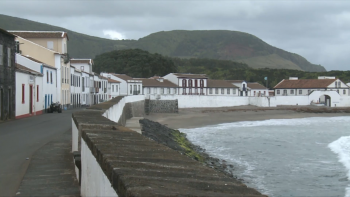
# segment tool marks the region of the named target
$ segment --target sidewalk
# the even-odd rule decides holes
[[[22,181],[16,196],[67,196],[71,197],[80,196],[80,189],[79,184],[75,176],[73,157],[71,151],[71,131],[69,130],[62,135],[57,137],[56,139],[50,142],[39,149],[30,160],[31,160],[27,171]]]

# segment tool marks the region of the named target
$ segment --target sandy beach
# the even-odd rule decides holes
[[[223,123],[235,122],[240,121],[253,121],[273,119],[289,119],[296,118],[319,117],[350,116],[350,113],[340,112],[343,110],[350,110],[347,108],[341,108],[335,109],[335,113],[324,113],[324,111],[332,108],[302,107],[296,107],[294,106],[290,107],[286,106],[282,107],[266,108],[261,108],[253,106],[240,106],[238,107],[210,108],[195,108],[179,109],[179,113],[175,114],[167,113],[153,113],[149,115],[145,116],[145,118],[158,122],[169,127],[173,129],[188,128],[195,128]]]

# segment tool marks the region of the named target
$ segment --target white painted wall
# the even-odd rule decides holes
[[[29,97],[30,99],[30,92],[29,94],[30,85],[29,80],[30,74],[28,74],[16,71],[16,117],[29,114],[30,102]],[[32,110],[33,114],[35,113],[43,110],[43,101],[42,97],[43,93],[42,76],[35,76],[35,81],[34,79],[34,83],[30,84],[33,85],[32,90],[33,95],[32,96]],[[22,84],[24,84],[24,103],[22,103]],[[37,99],[37,85],[39,85],[39,96],[37,101]]]
[[[238,96],[239,90],[238,88],[208,88],[208,95],[225,95],[234,96]],[[230,89],[230,94],[227,93],[227,89]],[[222,89],[224,89],[224,94],[222,94]]]
[[[91,151],[84,140],[82,138],[81,140],[81,169],[82,173],[81,178],[81,195],[82,197],[91,196],[101,196],[116,197],[118,196],[113,187],[112,189],[111,183],[107,177],[102,170],[96,159],[93,155]]]

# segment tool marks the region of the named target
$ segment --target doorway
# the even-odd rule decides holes
[[[33,87],[31,84],[29,87],[29,114],[32,114],[33,110]]]

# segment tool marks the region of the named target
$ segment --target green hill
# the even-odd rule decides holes
[[[236,31],[214,30],[206,31],[202,30],[194,31],[177,30],[164,32],[159,32],[151,34],[138,40],[112,40],[95,37],[71,31],[63,28],[14,17],[4,15],[0,15],[0,28],[8,30],[18,30],[67,31],[69,38],[68,51],[71,57],[78,58],[94,58],[96,55],[115,50],[137,48],[145,50],[154,53],[158,53],[166,56],[184,58],[201,58],[225,60],[230,60],[245,63],[250,67],[255,68],[269,68],[290,69],[319,72],[325,71],[324,67],[312,64],[300,55],[294,54],[272,46],[266,43],[260,39],[250,34]]]

